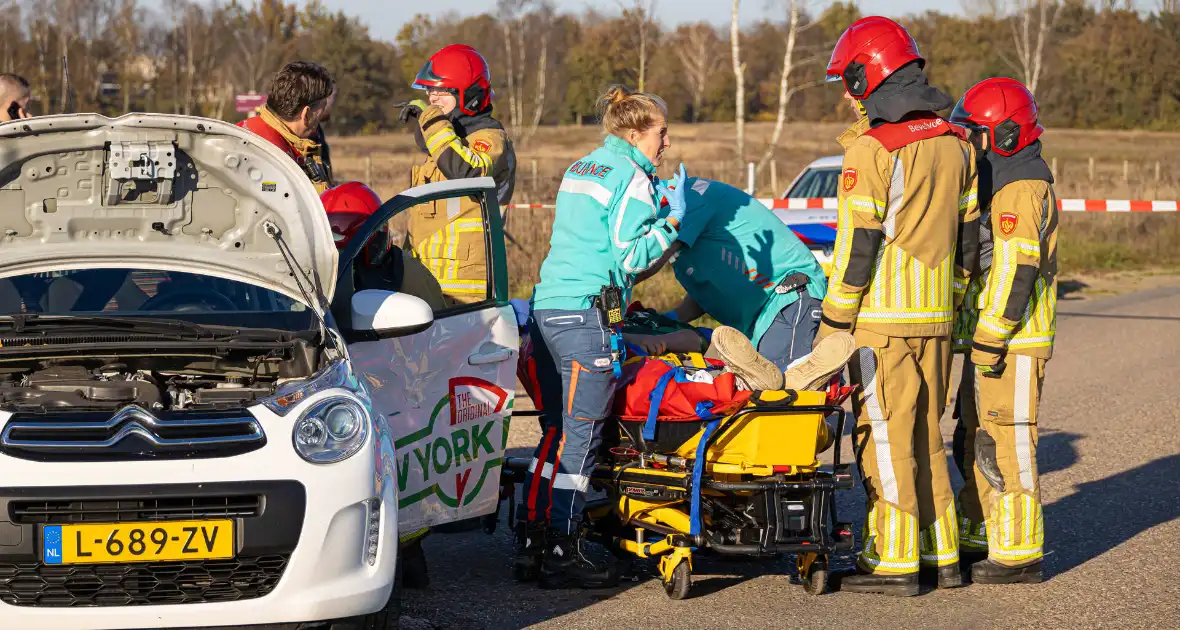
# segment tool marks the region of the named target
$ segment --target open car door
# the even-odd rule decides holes
[[[476,199],[482,206],[489,290],[483,301],[435,310],[433,325],[419,333],[381,340],[350,332],[351,324],[339,321],[355,368],[367,383],[375,412],[385,414],[393,431],[398,488],[400,532],[409,533],[425,527],[471,518],[494,512],[498,504],[499,476],[514,397],[519,338],[514,312],[508,301],[508,284],[503,231],[494,182],[490,177],[429,184],[410,189],[385,202],[341,253],[336,305],[349,299],[354,289],[352,263],[370,236],[388,220],[415,205],[434,200],[467,197]]]

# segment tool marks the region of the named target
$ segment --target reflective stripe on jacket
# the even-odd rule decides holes
[[[963,308],[957,318],[955,334],[956,350],[969,351],[973,344],[1043,359],[1051,358],[1055,334],[1057,271],[1056,251],[1058,218],[1057,202],[1051,183],[1039,180],[1020,180],[1006,185],[995,193],[984,213],[981,223],[981,250],[978,274],[972,279]]]
[[[483,210],[473,197],[444,199],[417,205],[410,209],[407,240],[413,252],[437,279],[449,305],[473,303],[487,299],[487,266]],[[419,116],[420,131],[428,154],[423,163],[412,169],[412,186],[441,181],[488,176],[493,177],[499,187],[498,200],[502,207],[510,201],[515,175],[515,158],[512,143],[495,120],[461,137],[451,121],[436,107],[430,107]]]
[[[590,307],[590,298],[613,281],[623,287],[625,301],[629,299],[634,277],[651,267],[677,238],[679,228],[659,215],[659,201],[652,179],[656,169],[639,150],[618,137],[608,136],[602,146],[568,168],[559,187],[549,252],[541,266],[540,281],[535,288],[534,302],[537,309],[578,310]]]

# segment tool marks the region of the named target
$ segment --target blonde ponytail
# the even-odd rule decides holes
[[[634,91],[622,85],[613,85],[598,99],[597,110],[606,132],[622,138],[626,132],[631,130],[642,132],[650,128],[659,117],[667,118],[667,106],[663,99],[653,94]]]

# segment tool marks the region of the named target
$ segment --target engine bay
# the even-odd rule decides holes
[[[241,408],[274,394],[281,384],[308,377],[314,371],[304,361],[258,356],[242,362],[160,357],[130,358],[113,362],[109,360],[38,360],[22,366],[6,365],[0,369],[0,408],[13,411],[42,412],[57,410],[116,410],[128,404],[137,404],[151,411],[217,410]]]

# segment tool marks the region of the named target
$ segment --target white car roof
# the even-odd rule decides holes
[[[819,158],[810,163],[807,168],[840,168],[842,164],[842,156],[838,155],[828,156]]]

